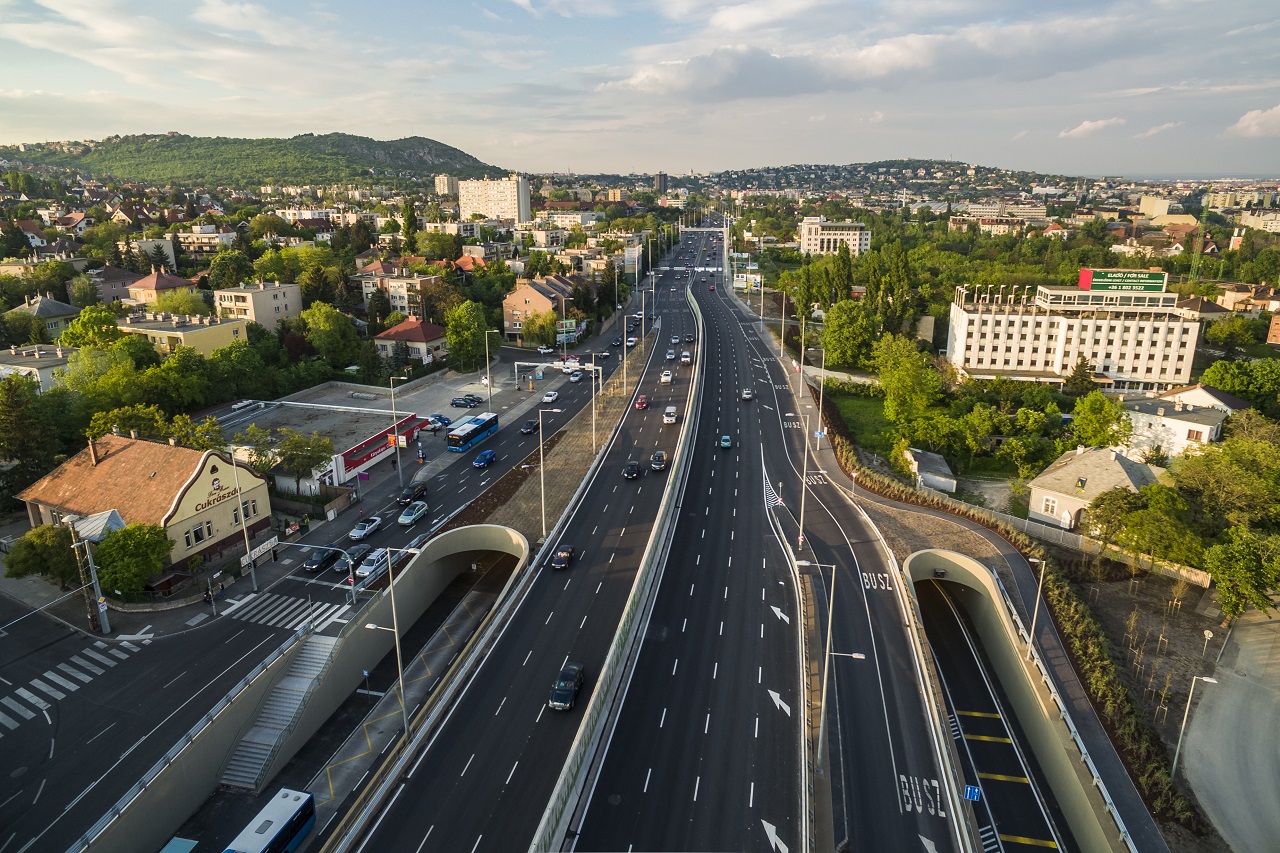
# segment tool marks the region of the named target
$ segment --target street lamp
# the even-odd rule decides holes
[[[543,414],[547,412],[560,413],[562,409],[545,409],[539,408],[538,418],[539,422],[539,463],[541,506],[541,519],[542,539],[545,540],[547,535],[546,524],[545,499],[545,468],[544,449],[545,437],[543,432],[542,419]]]
[[[836,577],[836,565],[801,560],[794,562],[797,567],[831,568],[831,585],[828,592],[828,622],[824,652],[824,660],[820,704],[821,712],[819,733],[817,769],[819,774],[823,773],[825,750],[825,730],[827,713],[826,702],[830,659],[832,655],[831,648],[832,625],[834,620],[834,585]],[[845,655],[856,659],[865,659],[864,655],[856,653]]]
[[[404,485],[403,480],[403,476],[400,464],[399,444],[398,421],[395,404],[395,389],[394,382],[397,380],[405,381],[409,377],[403,376],[390,376],[389,380],[391,392],[392,416],[392,436],[395,453],[395,466],[397,471],[399,484],[402,489]]]
[[[822,355],[820,379],[819,420],[820,425],[825,426],[823,405],[825,385],[825,345],[821,349]],[[825,428],[819,431],[819,435],[815,449],[820,448],[820,436],[825,434]],[[809,348],[811,351],[817,348]]]
[[[805,541],[803,531],[804,527],[805,499],[807,491],[807,463],[809,454],[808,433],[808,416],[804,415],[804,429],[805,437],[804,452],[802,464],[802,481],[800,485],[801,491],[801,505],[798,540],[798,550],[803,550]]]
[[[395,579],[393,573],[392,552],[416,554],[422,553],[416,549],[402,549],[386,547],[389,592],[393,623],[392,628],[387,628],[371,623],[366,623],[365,627],[369,629],[391,631],[394,636],[397,665],[399,677],[399,688],[406,743],[410,735],[409,720],[407,714],[407,699],[404,687],[404,673],[401,654],[400,635],[398,628],[398,617],[395,598]]]
[[[486,384],[488,391],[488,401],[489,409],[492,410],[492,385],[490,365],[489,346],[489,334],[502,334],[498,330],[488,329],[485,332],[486,366]]]
[[[1028,558],[1028,563],[1040,563],[1040,572],[1036,595],[1033,605],[1033,618],[1031,626],[1031,631],[1028,641],[1027,661],[1031,661],[1034,646],[1035,634],[1042,589],[1047,565],[1047,561],[1037,558]]]
[[[104,597],[102,595],[90,545],[90,541],[79,536],[75,526],[76,517],[67,517],[67,521],[72,535],[72,548],[74,553],[76,548],[83,545],[90,576],[95,602],[94,606],[98,608],[100,629],[104,635],[109,634],[111,630]]]
[[[238,483],[238,466],[234,453],[234,449],[229,447],[229,452],[233,473],[233,481],[240,506],[240,518],[250,573],[252,589],[255,593],[259,591],[256,575],[256,561],[253,557],[248,528],[248,512],[249,502],[244,500]]]
[[[1203,676],[1195,676],[1192,680],[1191,688],[1189,692],[1187,704],[1181,726],[1173,763],[1171,770],[1171,779],[1176,779],[1176,775],[1182,742],[1188,720],[1193,695],[1196,681],[1202,681],[1212,684],[1216,684],[1217,680],[1215,678]]]

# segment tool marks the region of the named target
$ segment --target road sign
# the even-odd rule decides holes
[[[107,605],[104,598],[98,598],[98,607],[99,611],[105,613],[107,610]]]
[[[979,786],[965,785],[964,797],[966,800],[975,802],[980,800],[981,792]]]
[[[243,567],[248,566],[251,560],[256,560],[256,558],[268,552],[279,544],[278,536],[272,536],[270,539],[255,548],[248,554],[240,558],[240,565]]]

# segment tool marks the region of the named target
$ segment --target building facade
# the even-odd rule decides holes
[[[51,297],[38,295],[31,297],[26,297],[24,303],[12,309],[4,314],[30,314],[37,318],[50,340],[57,340],[69,323],[80,315],[81,309],[75,306],[55,300]]]
[[[241,340],[247,340],[247,321],[243,319],[223,319],[216,317],[175,315],[155,312],[136,312],[117,320],[117,325],[121,332],[145,337],[162,355],[170,355],[180,346],[190,346],[206,358],[215,350]]]
[[[30,377],[38,383],[38,391],[43,392],[59,384],[60,377],[58,371],[65,369],[69,362],[70,356],[79,351],[75,348],[45,345],[28,344],[23,346],[12,345],[7,349],[0,349],[0,379],[16,374]]]
[[[829,221],[822,217],[805,217],[800,225],[799,244],[800,254],[817,255],[831,255],[836,254],[841,244],[847,245],[851,255],[856,256],[869,251],[871,247],[871,234],[863,223],[850,221],[840,222]]]
[[[237,287],[214,291],[216,306],[220,317],[227,319],[238,318],[259,324],[272,331],[283,321],[299,316],[302,309],[302,302],[299,284],[260,283],[255,285],[243,283]]]
[[[411,316],[400,323],[375,336],[375,342],[379,352],[385,358],[392,357],[397,342],[403,342],[406,346],[409,357],[420,361],[425,364],[447,354],[446,330],[438,325],[425,322],[415,316]]]
[[[1030,483],[1029,520],[1070,529],[1078,528],[1084,511],[1095,498],[1111,489],[1120,488],[1136,493],[1142,488],[1156,482],[1161,469],[1130,459],[1112,449],[1079,447],[1062,455]]]
[[[490,218],[513,220],[517,223],[530,221],[531,217],[530,189],[526,178],[516,173],[505,179],[493,180],[467,180],[458,182],[459,218],[464,221],[469,220],[477,213]]]
[[[950,313],[948,359],[962,375],[986,379],[998,377],[1061,384],[1082,357],[1092,366],[1096,381],[1119,390],[1159,390],[1188,383],[1201,324],[1176,310],[1177,294],[1165,290],[1167,275],[1159,272],[1082,270],[1078,286],[1039,286],[1034,289],[1017,287],[957,288]]]
[[[449,196],[457,196],[459,193],[459,182],[457,178],[449,175],[442,174],[435,177],[434,187],[436,195]]]
[[[550,312],[562,317],[567,311],[567,303],[573,289],[573,282],[561,276],[548,276],[541,280],[520,281],[514,290],[507,294],[503,302],[503,334],[508,341],[515,341],[522,338],[524,321],[533,315]]]

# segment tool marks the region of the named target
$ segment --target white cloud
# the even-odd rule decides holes
[[[1267,110],[1257,109],[1245,113],[1229,130],[1233,134],[1246,137],[1280,137],[1280,103],[1278,105]]]
[[[1105,128],[1122,125],[1126,123],[1124,118],[1110,118],[1098,120],[1084,120],[1076,127],[1058,132],[1058,138],[1078,138],[1090,135]]]
[[[1169,122],[1157,125],[1134,135],[1134,139],[1142,139],[1149,138],[1166,131],[1180,126],[1184,123],[1180,121],[1178,122]]]

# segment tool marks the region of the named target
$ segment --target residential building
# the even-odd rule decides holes
[[[45,391],[59,384],[59,377],[55,374],[67,366],[70,356],[77,352],[77,348],[29,344],[24,346],[11,346],[7,349],[0,349],[0,379],[16,374],[29,376],[37,381],[40,392]]]
[[[626,190],[618,188],[610,188],[606,194],[606,200],[613,203],[622,202],[628,200],[628,194]]]
[[[565,277],[552,275],[540,280],[520,280],[512,291],[503,300],[503,333],[508,341],[519,341],[522,337],[523,322],[532,315],[551,312],[558,316],[565,316],[573,287],[573,282]]]
[[[423,363],[430,363],[437,357],[444,355],[447,347],[445,328],[425,322],[416,316],[410,316],[405,320],[374,337],[379,353],[386,359],[394,354],[395,345],[399,342],[405,343],[410,357],[419,360]]]
[[[1179,456],[1187,450],[1221,438],[1223,424],[1229,415],[1222,409],[1159,399],[1124,400],[1124,407],[1133,429],[1127,448],[1139,458],[1150,452],[1159,452],[1169,457]]]
[[[220,316],[224,318],[239,318],[262,325],[269,330],[273,330],[282,322],[301,315],[302,301],[299,284],[272,283],[242,284],[237,287],[214,291],[215,304]]]
[[[46,246],[46,241],[43,236],[44,224],[33,220],[18,220],[14,222],[15,227],[24,234],[31,248],[40,248]]]
[[[516,173],[505,179],[495,180],[472,180],[460,181],[458,185],[460,220],[469,220],[478,213],[491,218],[511,220],[517,223],[529,221],[532,217],[529,186],[526,178]]]
[[[387,298],[392,310],[409,315],[422,315],[421,286],[438,283],[442,280],[440,276],[419,275],[389,261],[379,260],[367,265],[348,280],[360,288],[363,304],[367,307],[369,298],[375,291],[382,291]]]
[[[1199,383],[1192,385],[1173,388],[1159,395],[1159,399],[1170,405],[1182,404],[1199,408],[1214,408],[1231,415],[1238,411],[1251,408],[1251,404],[1247,401],[1211,386]]]
[[[1030,483],[1029,520],[1068,529],[1078,528],[1083,511],[1098,496],[1117,487],[1136,493],[1143,487],[1156,482],[1161,469],[1132,460],[1112,449],[1079,447],[1060,456]]]
[[[223,319],[216,317],[190,316],[138,311],[117,320],[117,325],[123,333],[142,336],[151,342],[158,352],[164,355],[172,354],[179,346],[189,346],[208,358],[215,350],[241,340],[247,340],[247,321],[243,319]]]
[[[531,246],[542,249],[554,249],[564,246],[567,234],[565,230],[561,228],[535,227],[531,224],[526,227],[517,227],[515,234],[516,239],[524,241],[526,246]]]
[[[165,256],[169,269],[177,269],[176,258],[173,243],[170,239],[119,241],[117,245],[119,250],[123,255],[132,245],[133,252],[145,260],[149,257],[156,247],[159,247]]]
[[[449,175],[442,174],[436,176],[434,184],[436,194],[444,196],[457,196],[459,193],[459,182],[457,178]]]
[[[851,255],[856,256],[869,251],[871,247],[871,234],[863,223],[850,221],[838,222],[829,221],[820,217],[805,217],[800,225],[799,246],[801,254],[816,255],[835,255],[841,243],[846,244]]]
[[[128,285],[128,303],[139,306],[154,304],[160,297],[169,293],[182,292],[196,292],[198,288],[194,282],[168,273],[161,270],[153,270],[153,272],[140,278]]]
[[[1270,323],[1266,343],[1270,345],[1280,346],[1280,312],[1272,316]]]
[[[961,231],[966,230],[971,226],[975,226],[984,233],[996,236],[1014,233],[1020,233],[1026,224],[1022,219],[1008,216],[986,217],[962,216],[953,215],[949,217],[948,224],[949,231]]]
[[[1156,196],[1142,195],[1139,200],[1139,214],[1147,218],[1153,218],[1170,214],[1172,202],[1168,199],[1161,198]]]
[[[61,524],[71,515],[83,517],[115,509],[126,524],[150,524],[162,527],[174,546],[169,556],[172,565],[185,566],[193,556],[208,556],[244,546],[243,520],[248,519],[250,537],[270,526],[271,508],[266,479],[243,463],[236,464],[220,453],[106,434],[17,496],[26,503],[29,525]]]
[[[1227,315],[1231,312],[1215,302],[1203,297],[1189,297],[1176,302],[1176,309],[1183,316],[1190,319],[1211,321]]]
[[[224,247],[230,247],[235,239],[237,233],[234,229],[227,226],[220,227],[209,224],[190,225],[190,231],[185,233],[181,232],[177,233],[175,237],[180,247],[189,254],[197,256],[204,255],[215,255]]]
[[[664,172],[659,172],[655,177],[653,187],[655,193],[660,194],[665,194],[668,189],[668,175]]]
[[[143,275],[110,265],[106,265],[96,270],[87,270],[86,274],[95,285],[99,300],[105,304],[111,304],[129,299],[128,287],[143,278]]]
[[[952,493],[957,490],[957,481],[945,458],[939,454],[914,448],[909,448],[903,452],[911,470],[916,476],[916,487]]]
[[[1280,212],[1269,212],[1242,213],[1238,222],[1243,226],[1265,231],[1271,233],[1280,233]]]
[[[1255,317],[1264,311],[1273,313],[1280,310],[1280,291],[1269,285],[1232,284],[1223,286],[1223,291],[1216,300],[1218,304],[1232,312],[1245,313]]]
[[[456,222],[424,222],[420,231],[443,233],[468,239],[478,238],[480,234],[480,228],[488,223],[468,220]]]
[[[1082,357],[1092,366],[1095,381],[1122,390],[1158,390],[1189,382],[1200,323],[1177,310],[1178,294],[1166,291],[1167,273],[1152,271],[1083,269],[1077,286],[1060,286],[957,288],[950,313],[948,359],[962,375],[986,379],[1000,378],[1061,384]]]
[[[49,339],[56,340],[69,323],[79,315],[81,308],[55,300],[48,296],[37,295],[25,299],[24,304],[9,310],[5,314],[25,313],[35,315],[44,327]]]
[[[543,213],[543,218],[552,225],[561,228],[570,229],[576,226],[585,228],[590,227],[603,220],[603,214],[592,211],[564,210],[548,210]]]

